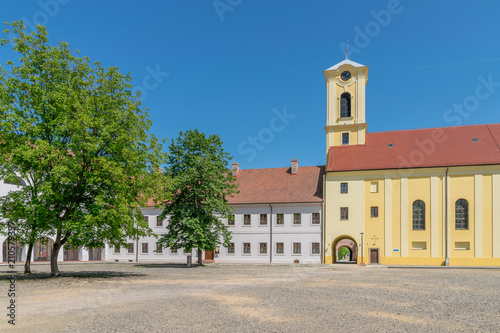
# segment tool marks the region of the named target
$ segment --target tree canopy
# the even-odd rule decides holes
[[[160,238],[160,242],[165,246],[178,249],[182,248],[189,253],[193,248],[198,248],[198,260],[201,265],[201,250],[208,250],[213,251],[217,245],[222,244],[228,245],[231,238],[231,234],[220,218],[227,218],[232,213],[232,209],[228,203],[227,198],[237,192],[237,185],[231,171],[227,166],[232,156],[223,150],[221,138],[216,135],[207,136],[195,129],[180,133],[179,138],[172,141],[169,147],[168,166],[166,172],[169,176],[171,199],[166,203],[162,216],[170,215],[170,219],[167,225],[167,233]]]
[[[63,41],[54,46],[49,44],[46,28],[37,25],[37,30],[28,34],[21,20],[8,25],[4,32],[9,37],[1,40],[2,48],[10,44],[19,57],[19,61],[7,61],[7,69],[0,67],[0,153],[3,159],[0,165],[0,178],[19,176],[27,183],[0,200],[2,217],[13,220],[18,224],[18,238],[26,243],[47,233],[51,233],[55,240],[51,260],[51,275],[58,276],[57,255],[62,245],[93,247],[102,247],[107,243],[114,245],[124,245],[127,238],[149,235],[151,231],[142,217],[139,207],[146,206],[148,197],[163,201],[165,194],[165,175],[160,169],[167,159],[161,141],[148,132],[151,125],[146,109],[141,106],[140,94],[133,91],[131,74],[124,75],[115,67],[104,68],[99,62],[91,63],[88,57],[80,57]]]

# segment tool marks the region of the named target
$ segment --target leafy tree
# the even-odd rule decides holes
[[[342,260],[343,259],[348,255],[350,254],[350,252],[349,248],[345,247],[340,247],[338,251],[338,260]]]
[[[231,238],[230,232],[218,217],[227,218],[232,213],[232,209],[228,203],[227,198],[237,192],[237,186],[230,170],[227,166],[231,158],[223,149],[220,137],[212,134],[208,138],[196,129],[180,133],[179,138],[172,141],[169,150],[167,175],[169,175],[171,199],[166,203],[162,216],[171,215],[167,228],[168,233],[161,237],[160,241],[164,246],[178,249],[183,248],[187,252],[191,252],[196,247],[198,251],[198,264],[202,264],[202,250],[208,250],[213,251],[218,244],[229,245]]]
[[[139,209],[151,197],[161,200],[164,193],[165,175],[158,170],[167,158],[160,141],[148,132],[151,125],[146,109],[141,108],[140,93],[133,93],[130,74],[122,75],[116,67],[103,68],[101,64],[73,55],[67,43],[61,42],[55,46],[49,45],[46,28],[37,25],[37,31],[27,34],[22,20],[7,25],[5,32],[10,38],[1,40],[1,45],[11,44],[20,57],[16,63],[8,61],[9,72],[0,66],[0,153],[3,159],[0,169],[0,177],[5,179],[16,174],[26,179],[26,185],[10,193],[0,202],[2,217],[16,221],[18,238],[29,244],[46,233],[52,233],[55,240],[50,258],[52,276],[58,276],[57,256],[62,246],[102,247],[107,243],[116,246],[125,246],[126,238],[149,235],[151,231],[144,220]]]

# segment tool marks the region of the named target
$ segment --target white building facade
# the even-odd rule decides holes
[[[324,167],[315,166],[298,168],[298,161],[292,160],[292,168],[280,168],[240,170],[238,163],[233,163],[233,175],[239,185],[240,193],[229,199],[230,203],[234,210],[234,217],[223,220],[232,234],[231,246],[220,245],[213,251],[204,251],[202,255],[205,262],[275,264],[303,263],[308,264],[321,264],[321,250],[323,215],[323,183]],[[158,238],[154,236],[129,240],[125,248],[117,248],[107,245],[103,248],[89,249],[84,248],[70,249],[63,247],[60,251],[57,261],[88,261],[147,262],[186,263],[188,254],[181,249],[161,248],[158,243]],[[164,220],[159,218],[162,208],[145,207],[140,209],[145,219],[156,236],[160,236],[165,233],[168,217]],[[50,253],[54,239],[47,237],[35,245],[31,262],[50,262]],[[18,246],[16,248],[16,262],[24,262],[26,258],[27,246]],[[3,262],[7,262],[7,237],[1,236],[0,241],[3,245],[0,249],[0,255]],[[0,195],[4,195],[18,186],[1,182],[0,187]],[[193,263],[197,260],[197,251],[193,251]]]

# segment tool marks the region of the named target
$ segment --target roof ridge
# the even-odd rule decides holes
[[[480,126],[485,126],[487,127],[491,125],[500,125],[500,123],[494,123],[492,124],[484,124],[464,125],[451,126],[441,127],[432,127],[415,129],[399,130],[393,130],[377,132],[369,132],[366,134],[379,134],[386,133],[401,132],[420,131],[436,129],[443,129],[462,128]]]
[[[243,169],[241,167],[239,171],[259,170],[273,170],[284,169],[288,169],[292,166],[286,166],[288,167],[284,167],[268,168],[259,168]],[[312,165],[310,166],[299,166],[299,169],[307,168],[318,167],[324,167],[324,165]]]

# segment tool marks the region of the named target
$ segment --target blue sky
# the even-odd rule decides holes
[[[225,148],[243,168],[289,167],[291,158],[297,158],[300,166],[325,164],[326,93],[323,70],[345,59],[341,44],[350,39],[352,60],[369,66],[366,106],[368,132],[491,123],[500,123],[500,26],[498,22],[500,2],[486,1],[426,1],[422,0],[360,1],[225,0],[189,1],[103,1],[41,0],[2,3],[1,22],[23,19],[29,24],[40,23],[48,27],[51,42],[66,41],[82,55],[132,74],[136,86],[144,92],[143,105],[149,108],[153,134],[161,138],[176,138],[180,131],[197,128],[207,134],[220,134]],[[0,51],[2,65],[14,55],[5,46]]]

